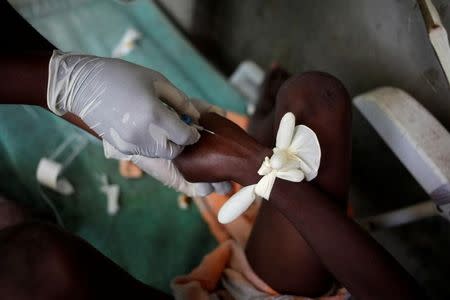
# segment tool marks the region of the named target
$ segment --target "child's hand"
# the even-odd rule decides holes
[[[270,150],[265,148],[259,144],[242,129],[232,122],[214,113],[209,113],[201,116],[200,125],[216,134],[212,134],[202,130],[201,134],[201,138],[196,144],[186,147],[182,153],[174,160],[175,165],[187,180],[193,182],[216,182],[232,180],[240,182],[242,178],[251,172],[255,177],[257,169],[262,162],[265,156],[271,154]]]

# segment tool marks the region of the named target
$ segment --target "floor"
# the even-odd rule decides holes
[[[448,129],[450,128],[450,106],[449,87],[428,40],[422,18],[416,2],[412,0],[344,0],[340,1],[326,0],[319,1],[309,0],[246,0],[213,1],[201,0],[159,0],[162,6],[186,35],[225,75],[229,75],[241,60],[251,59],[265,69],[273,62],[277,62],[291,71],[320,70],[328,72],[342,80],[353,96],[380,86],[390,85],[404,89],[416,98]],[[354,109],[353,122],[353,183],[350,200],[359,218],[428,199],[426,194],[359,113]],[[412,224],[375,233],[374,237],[387,248],[420,283],[432,299],[450,299],[450,289],[446,279],[450,277],[450,260],[446,258],[450,250],[450,224],[438,216]],[[447,0],[433,0],[446,27],[450,29],[450,15]]]

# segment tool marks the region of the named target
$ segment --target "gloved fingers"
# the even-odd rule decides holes
[[[132,161],[145,172],[164,184],[177,190],[191,197],[200,196],[205,196],[213,192],[213,188],[211,184],[207,183],[191,183],[186,180],[175,166],[171,160],[169,160],[158,158],[150,158],[138,155],[134,155]]]
[[[161,102],[156,105],[161,105],[161,109],[163,113],[163,115],[159,117],[156,125],[163,130],[164,137],[156,138],[161,141],[166,138],[177,145],[183,146],[192,144],[198,141],[200,135],[196,128],[192,126],[190,126],[183,122],[175,112],[166,108]],[[170,155],[171,156],[166,155],[164,156],[158,155],[158,157],[174,158],[176,156]],[[156,135],[155,132],[151,132],[151,134],[155,139]],[[153,131],[159,131],[157,128],[153,128]],[[150,132],[152,129],[150,127]]]
[[[210,113],[208,112],[213,112],[225,117],[226,113],[226,110],[215,105],[214,105],[202,100],[194,98],[191,98],[190,100],[191,102],[198,111],[201,114]]]
[[[159,144],[156,145],[155,153],[155,157],[169,160],[173,159],[179,155],[182,151],[183,150],[183,146],[181,146],[169,140],[166,139],[161,142],[165,144],[161,146],[159,146]],[[159,141],[156,141],[156,143],[160,143]]]
[[[215,192],[219,194],[225,195],[228,194],[231,190],[231,186],[230,182],[223,181],[225,182],[219,182],[213,183],[211,184],[214,189]]]
[[[188,196],[192,197],[196,197],[196,196],[200,197],[204,197],[214,192],[214,190],[213,186],[209,183],[191,183],[189,184],[193,185],[193,194]]]
[[[157,97],[175,110],[180,115],[184,114],[189,116],[196,120],[197,122],[200,117],[200,114],[194,106],[188,99],[185,94],[178,89],[168,81],[158,80],[154,82],[154,86]]]
[[[120,160],[131,160],[141,169],[148,174],[164,184],[169,186],[191,197],[198,196],[203,197],[215,191],[216,193],[225,194],[229,192],[231,186],[228,182],[210,183],[191,183],[186,180],[175,166],[172,161],[160,158],[153,158],[137,155],[127,155],[122,153],[104,139],[103,144],[105,157]]]
[[[103,148],[105,157],[109,159],[126,160],[130,160],[132,159],[132,155],[123,154],[123,153],[118,150],[113,146],[105,140],[101,140],[103,141]]]
[[[103,140],[103,148],[105,157],[109,159],[126,160],[138,160],[142,157],[143,159],[146,156],[125,154],[121,152],[108,142],[105,140]],[[176,157],[179,153],[183,150],[182,147],[175,144],[171,142],[166,140],[164,146],[159,146],[156,153],[157,157],[160,157],[167,158],[167,159]]]

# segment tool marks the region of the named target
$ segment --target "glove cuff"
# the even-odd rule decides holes
[[[57,115],[61,116],[67,112],[71,112],[75,113],[74,98],[76,96],[78,87],[76,81],[80,81],[80,77],[90,73],[84,71],[85,69],[89,70],[92,68],[91,63],[93,63],[100,58],[99,57],[86,55],[70,52],[65,52],[58,50],[54,50],[49,62],[49,70],[47,92],[47,105],[50,110]]]
[[[65,105],[64,106],[65,91],[65,87],[64,80],[59,80],[60,77],[65,77],[66,70],[60,67],[62,61],[67,54],[63,52],[58,50],[54,50],[50,59],[49,63],[47,93],[47,105],[50,110],[57,115],[60,116],[64,115],[67,111],[64,109]]]

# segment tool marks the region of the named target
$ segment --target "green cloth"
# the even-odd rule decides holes
[[[163,186],[148,176],[137,180],[126,180],[119,175],[117,161],[105,160],[100,142],[70,124],[42,109],[25,106],[5,106],[0,106],[0,179],[0,192],[6,196],[26,204],[43,217],[53,215],[42,193],[53,203],[63,220],[66,229],[79,235],[138,279],[159,289],[169,292],[169,282],[173,277],[187,272],[200,262],[201,257],[213,248],[216,244],[195,207],[184,210],[178,209],[176,192]],[[127,28],[134,27],[144,35],[137,46],[125,59],[160,71],[189,96],[203,99],[231,110],[244,112],[244,100],[211,65],[207,63],[176,30],[167,19],[151,1],[143,0],[126,5],[111,1],[16,0],[11,2],[39,31],[60,49],[109,56]],[[64,172],[64,176],[72,183],[76,190],[73,195],[65,197],[39,186],[35,177],[36,168],[41,157],[49,156],[66,139],[73,135],[79,135],[88,140],[88,144]],[[106,174],[110,183],[120,185],[120,211],[114,217],[106,214],[106,197],[100,190],[102,174]]]

